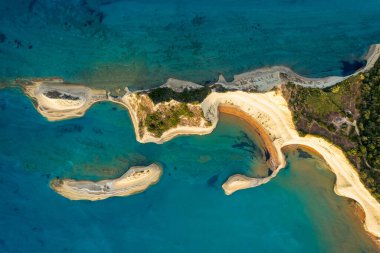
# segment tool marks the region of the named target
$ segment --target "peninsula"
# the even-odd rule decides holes
[[[177,87],[173,78],[164,86],[150,90],[131,92],[127,89],[123,96],[114,96],[106,90],[93,90],[84,86],[65,85],[63,80],[33,81],[25,85],[25,93],[35,101],[36,108],[43,116],[52,121],[82,116],[94,102],[108,101],[120,104],[128,109],[134,126],[137,140],[143,143],[151,142],[162,143],[180,135],[198,134],[203,135],[212,132],[216,126],[220,112],[236,115],[249,123],[253,130],[261,136],[268,154],[267,161],[273,173],[263,178],[251,178],[244,175],[232,175],[223,185],[224,192],[228,195],[238,190],[254,187],[267,183],[287,164],[282,149],[291,146],[299,146],[317,153],[324,159],[337,179],[334,189],[337,194],[353,199],[358,202],[365,212],[365,228],[377,238],[380,238],[380,204],[364,185],[357,170],[347,157],[347,153],[333,139],[329,139],[328,135],[316,136],[298,131],[298,125],[294,124],[295,107],[289,106],[289,99],[297,99],[289,95],[289,84],[307,88],[325,88],[343,85],[353,79],[360,82],[372,76],[367,73],[379,64],[380,45],[371,46],[367,58],[367,65],[349,77],[333,77],[314,79],[302,77],[284,67],[267,68],[236,76],[232,83],[227,83],[222,76],[216,84],[205,87],[181,81]],[[152,182],[156,182],[160,176],[155,177],[136,189],[129,184],[118,184],[109,188],[108,180],[96,182],[65,180],[52,182],[52,188],[62,195],[71,199],[88,199],[95,200],[113,196],[125,196],[146,189]],[[355,124],[347,119],[346,124]],[[331,92],[339,93],[339,89]],[[129,170],[126,178],[130,177]],[[344,108],[339,111],[345,113]],[[123,180],[124,176],[118,180]]]

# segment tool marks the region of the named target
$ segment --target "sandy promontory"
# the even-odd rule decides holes
[[[54,79],[56,80],[42,81],[37,81],[33,82],[33,85],[24,86],[24,92],[35,101],[36,108],[38,112],[50,121],[53,121],[78,117],[82,117],[85,113],[94,103],[108,100],[108,96],[107,91],[92,89],[87,86],[67,84],[60,79]]]
[[[156,164],[152,164],[146,167],[132,167],[123,175],[119,178],[94,182],[95,181],[87,181],[67,179],[53,179],[50,184],[51,188],[61,195],[72,200],[92,200],[90,201],[102,200],[110,197],[119,196],[129,196],[146,190],[150,186],[158,182],[162,172],[162,168]]]

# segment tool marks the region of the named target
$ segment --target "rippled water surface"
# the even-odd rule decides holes
[[[143,88],[155,86],[164,82],[169,76],[204,83],[214,81],[220,72],[230,78],[234,74],[244,72],[258,67],[276,65],[286,65],[306,76],[322,76],[347,74],[352,72],[363,64],[362,58],[370,44],[380,42],[380,0],[356,1],[352,0],[228,0],[84,0],[1,0],[0,8],[0,79],[10,80],[16,77],[39,77],[58,76],[69,80],[95,86]]]
[[[325,252],[376,252],[357,215],[359,209],[350,201],[335,195],[333,191],[334,176],[320,160],[295,150],[287,151],[288,166],[270,183],[256,188],[237,192],[231,196],[224,195],[220,185],[232,174],[262,175],[268,171],[262,160],[262,151],[247,125],[235,118],[223,115],[214,133],[204,136],[186,136],[177,138],[162,145],[137,143],[129,116],[127,111],[110,103],[97,104],[82,118],[58,122],[48,122],[37,113],[28,99],[17,89],[2,89],[0,95],[0,252]],[[71,177],[79,179],[94,179],[113,178],[122,175],[129,166],[146,165],[156,161],[163,165],[164,173],[160,181],[143,193],[129,197],[113,198],[96,202],[67,200],[49,189],[49,181],[55,177]]]

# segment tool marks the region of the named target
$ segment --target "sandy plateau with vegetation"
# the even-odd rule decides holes
[[[269,176],[261,178],[251,178],[240,174],[231,176],[222,186],[227,196],[239,190],[258,186],[270,182],[286,164],[283,148],[291,146],[298,146],[317,153],[324,159],[337,179],[334,189],[337,194],[353,199],[358,202],[365,212],[365,228],[378,239],[380,238],[380,204],[363,183],[346,150],[342,149],[334,136],[341,136],[340,131],[348,135],[342,141],[352,148],[349,144],[350,136],[355,133],[360,135],[363,130],[357,123],[361,119],[359,111],[355,111],[356,105],[342,103],[351,91],[376,74],[367,71],[378,71],[379,45],[371,47],[366,67],[349,77],[335,78],[324,78],[324,85],[317,85],[318,81],[310,83],[311,79],[298,76],[284,83],[283,79],[275,84],[276,88],[262,93],[242,91],[232,91],[227,88],[228,84],[215,84],[208,87],[187,87],[188,83],[180,82],[181,89],[174,89],[175,83],[172,79],[169,85],[148,91],[132,92],[127,91],[123,96],[112,96],[104,90],[93,90],[84,86],[68,86],[58,82],[53,83],[35,82],[25,87],[26,94],[35,100],[35,105],[38,111],[49,120],[59,120],[82,116],[91,105],[100,101],[111,101],[122,105],[128,109],[135,129],[137,141],[162,143],[179,135],[190,134],[206,134],[212,132],[218,121],[219,112],[233,114],[248,122],[254,131],[258,132],[265,144],[268,162],[271,166],[272,172]],[[107,180],[95,183],[64,180],[52,183],[52,188],[64,196],[74,196],[98,199],[99,193],[87,190],[95,185],[107,185]],[[328,103],[329,108],[309,108],[313,103],[306,104],[309,99],[313,99],[316,93],[323,103]],[[311,135],[309,131],[299,131],[300,122],[309,128],[313,124],[319,125],[319,136]],[[310,89],[302,86],[324,88],[305,91],[306,100],[297,100],[297,88]],[[115,192],[129,191],[128,184],[116,184]],[[330,115],[331,122],[319,121],[322,115]],[[255,76],[249,76],[252,80],[257,78],[264,82],[262,72]],[[345,111],[345,106],[351,106],[349,112]],[[148,182],[157,181],[158,177],[154,178]],[[361,155],[371,154],[369,150]],[[138,190],[146,189],[146,184]],[[329,133],[321,131],[327,129]],[[313,118],[309,115],[319,116]],[[340,99],[333,94],[338,94]]]
[[[138,141],[145,143],[151,142],[162,143],[178,134],[194,134],[208,128],[211,124],[204,116],[202,109],[199,104],[195,104],[180,102],[173,100],[156,104],[155,105],[148,95],[142,94],[131,93],[125,95],[119,100],[116,101],[127,107],[130,113]],[[204,133],[210,133],[208,131]]]

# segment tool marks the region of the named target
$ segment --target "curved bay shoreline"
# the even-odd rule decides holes
[[[159,137],[151,135],[145,131],[140,137],[140,128],[133,93],[128,92],[122,97],[112,97],[106,90],[93,90],[84,86],[71,86],[63,85],[63,80],[55,79],[47,83],[43,81],[34,82],[32,86],[25,87],[25,92],[28,96],[36,100],[36,109],[49,120],[54,121],[83,116],[88,108],[96,102],[109,101],[120,104],[127,108],[132,120],[138,141],[143,143],[152,142],[160,144],[180,135],[188,135],[193,134],[202,135],[211,133],[216,126],[219,118],[218,113],[226,113],[234,115],[247,122],[261,137],[269,154],[273,171],[270,176],[263,178],[250,178],[240,174],[231,176],[223,185],[224,192],[228,195],[238,190],[259,186],[268,182],[277,175],[286,164],[283,149],[290,146],[299,146],[318,154],[324,159],[336,176],[336,183],[334,187],[336,194],[353,199],[362,207],[366,215],[364,225],[367,231],[374,235],[379,242],[380,238],[380,205],[365,187],[361,181],[357,172],[345,156],[341,149],[322,138],[308,135],[301,138],[294,125],[291,113],[280,89],[262,93],[249,93],[242,91],[230,91],[223,93],[214,91],[199,105],[203,110],[205,118],[211,122],[211,126],[202,126],[198,127],[180,126],[168,130]],[[349,77],[312,79],[300,77],[292,71],[301,82],[295,83],[308,87],[316,87],[323,88],[335,84]],[[368,71],[379,58],[380,50],[379,44],[371,47],[367,59],[367,65],[354,74]],[[261,70],[257,70],[258,75],[249,78],[271,83],[263,77]],[[59,97],[47,97],[48,91],[59,91]],[[268,70],[275,70],[276,75],[281,76],[277,66]],[[283,80],[278,82],[277,78],[275,86],[281,85]],[[286,80],[294,82],[295,78]]]

